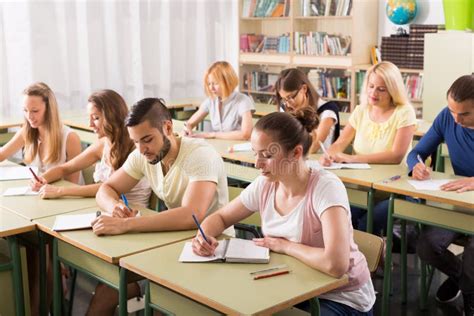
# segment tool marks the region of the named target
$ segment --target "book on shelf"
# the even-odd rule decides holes
[[[289,44],[290,38],[289,34],[283,34],[280,36],[265,36],[261,34],[256,34],[251,33],[247,34],[240,34],[240,52],[261,53],[278,53],[283,54],[289,52]]]
[[[352,0],[302,0],[301,3],[300,12],[301,16],[307,17],[312,16],[346,16],[350,15],[350,11],[352,6]]]
[[[289,7],[288,0],[243,0],[242,7],[242,18],[257,17],[279,17],[288,16],[289,11]]]
[[[215,253],[213,256],[205,257],[197,255],[192,251],[192,242],[186,242],[179,258],[179,262],[221,262],[244,263],[268,263],[270,259],[269,249],[255,245],[253,241],[249,240],[234,238],[229,239],[219,240],[219,246],[215,249]]]
[[[347,56],[350,52],[351,40],[351,36],[333,35],[328,34],[325,32],[294,32],[294,49],[296,54],[306,55],[325,56],[331,55],[334,56]]]
[[[320,96],[324,98],[335,99],[347,99],[351,92],[350,90],[351,82],[350,75],[340,70],[328,71],[324,71],[320,69],[310,69],[307,76],[309,80],[315,88],[317,92]]]

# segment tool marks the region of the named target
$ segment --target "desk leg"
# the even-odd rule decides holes
[[[120,271],[119,290],[119,315],[121,316],[125,316],[128,314],[127,309],[127,300],[128,302],[127,296],[128,298],[127,291],[127,285],[128,287],[127,280],[127,270],[124,268],[120,267]]]
[[[152,310],[150,304],[150,281],[148,280],[146,280],[145,301],[145,316],[152,316]]]
[[[372,188],[371,187],[367,194],[368,196],[367,215],[367,231],[368,233],[372,233],[373,231],[373,220],[374,200],[374,189]],[[378,231],[377,234],[379,233]]]
[[[427,294],[428,290],[427,283],[427,265],[422,259],[421,262],[421,269],[420,288],[420,301],[419,306],[421,311],[422,310],[426,309]]]
[[[61,278],[60,265],[58,255],[58,242],[56,238],[53,239],[53,258],[52,262],[53,268],[53,306],[54,316],[62,315],[61,314]]]
[[[45,316],[47,315],[46,296],[47,287],[46,282],[47,282],[46,255],[46,246],[45,235],[43,231],[38,231],[39,247],[39,281],[40,287],[39,291],[40,299],[40,315]]]
[[[402,300],[402,304],[406,304],[407,300],[407,250],[406,229],[406,220],[401,220],[401,272]]]
[[[24,296],[23,287],[23,283],[21,269],[22,269],[21,265],[21,261],[19,249],[18,242],[17,238],[15,236],[7,237],[10,250],[11,257],[13,266],[12,267],[13,283],[15,294],[15,309],[17,315],[25,315]]]
[[[389,314],[390,286],[391,288],[391,274],[392,252],[393,228],[394,197],[394,194],[390,194],[388,213],[387,226],[387,237],[386,252],[384,270],[383,290],[382,311],[382,315],[384,316]]]

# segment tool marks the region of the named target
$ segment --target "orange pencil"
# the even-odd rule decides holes
[[[279,271],[271,273],[258,275],[253,278],[255,280],[264,279],[262,278],[267,278],[280,275],[289,274],[290,271],[288,270],[281,270],[283,271]]]

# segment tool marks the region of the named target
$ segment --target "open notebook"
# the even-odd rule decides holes
[[[370,165],[366,163],[338,163],[334,162],[329,166],[323,166],[318,162],[320,161],[312,160],[306,160],[306,165],[311,168],[317,169],[321,169],[323,168],[328,170],[345,169],[371,169]]]
[[[186,242],[179,258],[179,262],[222,262],[245,263],[268,263],[270,259],[269,249],[264,247],[256,246],[253,241],[241,239],[234,238],[230,239],[220,240],[214,256],[207,257],[203,257],[195,254],[192,249],[192,242]]]

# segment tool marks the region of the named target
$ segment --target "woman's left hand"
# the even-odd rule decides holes
[[[355,158],[353,155],[349,155],[344,153],[338,153],[333,156],[335,162],[342,163],[351,163],[355,162]]]
[[[286,239],[277,237],[267,237],[269,236],[262,238],[253,238],[254,243],[258,246],[260,246],[268,248],[272,251],[284,254],[286,254],[291,242]]]
[[[43,199],[48,199],[61,197],[62,195],[62,189],[63,188],[52,185],[47,184],[42,186],[39,192],[39,196]]]

